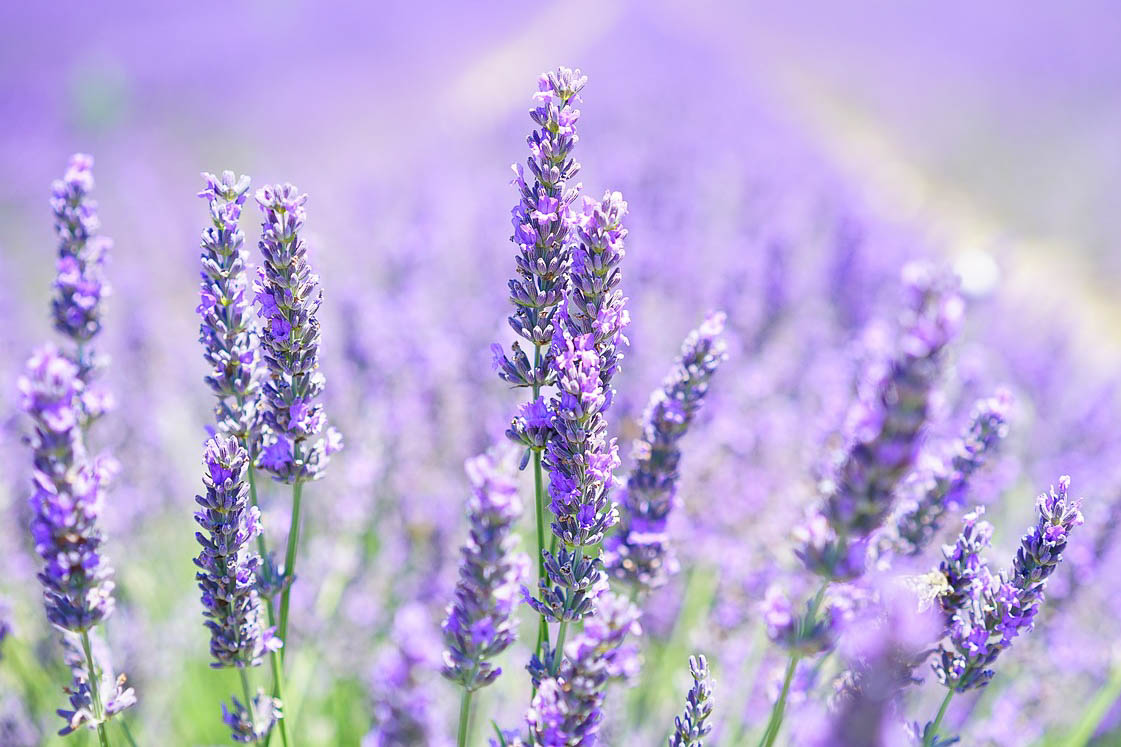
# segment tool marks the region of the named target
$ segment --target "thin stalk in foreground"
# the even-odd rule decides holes
[[[791,655],[785,674],[782,689],[771,715],[767,728],[760,743],[761,747],[771,747],[777,738],[783,722],[785,706],[792,681],[800,656],[796,653]]]
[[[273,680],[273,697],[279,699],[286,706],[284,687],[284,680],[279,651],[273,650],[268,653]],[[251,461],[247,469],[247,478],[250,488],[250,495],[252,506],[259,508],[254,466]],[[269,627],[276,627],[275,613],[271,599],[265,599],[265,606]],[[283,717],[277,721],[284,747],[289,747],[289,740],[286,722]],[[262,560],[267,560],[268,556],[264,534],[262,531],[257,537],[258,549]],[[271,742],[272,730],[265,739],[266,746]]]
[[[123,718],[119,718],[118,720],[128,743],[131,747],[137,747],[136,742],[131,733],[131,731],[126,722]]]
[[[251,693],[246,670],[244,667],[238,667],[243,693],[246,703],[246,707],[249,712],[255,733],[257,720],[255,706]],[[260,744],[260,740],[255,737],[254,744]]]
[[[950,702],[955,692],[949,688],[934,721],[924,735],[924,739],[923,743],[924,747],[929,747],[933,745],[942,721],[947,711]]]
[[[791,653],[787,668],[782,691],[779,698],[773,706],[767,728],[760,743],[760,747],[771,747],[776,740],[784,719],[786,703],[790,685],[798,662],[803,656],[796,650]],[[799,624],[799,640],[813,630],[816,624],[816,616],[830,583],[827,579],[822,584],[810,603],[805,617]]]
[[[100,683],[97,673],[88,631],[82,631],[82,638],[83,649],[86,657],[89,676],[89,682],[95,717],[98,721],[97,728],[99,742],[102,747],[109,747],[109,741],[104,718],[104,709],[101,698]]]
[[[294,568],[300,528],[300,515],[302,492],[302,483],[299,479],[293,482],[291,518],[284,565],[285,586],[281,594],[279,617],[278,635],[285,644],[281,651],[281,658],[282,664],[288,647],[288,623],[291,585],[294,580]]]
[[[542,453],[534,450],[533,461],[535,492],[535,503],[537,546],[538,588],[545,578],[545,565],[543,553],[545,548],[544,509],[544,494],[542,460]],[[536,650],[537,655],[541,656],[544,648],[548,643],[548,626],[544,613],[540,615],[538,638]],[[534,372],[539,369],[541,361],[541,345],[535,345],[534,358]],[[532,388],[532,401],[536,401],[540,394],[540,387],[537,383]]]
[[[471,707],[472,691],[465,688],[461,700],[458,726],[457,747],[466,747],[469,730],[470,712]]]

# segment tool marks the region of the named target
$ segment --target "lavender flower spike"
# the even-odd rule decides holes
[[[848,580],[863,574],[869,538],[890,512],[896,488],[915,462],[929,408],[929,396],[941,372],[942,353],[960,327],[964,304],[957,290],[956,279],[942,275],[926,265],[912,264],[904,268],[904,283],[911,301],[902,321],[902,331],[896,356],[890,363],[886,374],[876,382],[869,402],[861,402],[850,414],[852,443],[831,484],[826,488],[820,512],[795,534],[800,546],[796,552],[808,568],[829,580]]]
[[[332,428],[327,428],[326,438],[317,438],[326,428],[326,418],[317,400],[323,392],[326,378],[319,371],[319,324],[317,316],[322,294],[307,257],[307,246],[299,234],[306,217],[304,207],[307,197],[290,184],[263,187],[255,196],[264,217],[259,245],[264,261],[255,286],[258,313],[265,323],[261,338],[268,375],[263,386],[263,420],[269,430],[257,463],[280,481],[290,483],[314,480],[321,477],[329,456],[341,448],[341,436]]]
[[[918,555],[930,542],[940,527],[942,518],[948,510],[961,505],[971,477],[984,463],[987,456],[1007,434],[1007,415],[1012,396],[1005,390],[995,396],[978,402],[974,409],[970,423],[965,433],[954,444],[952,457],[949,464],[943,464],[923,477],[916,485],[918,496],[901,503],[888,530],[881,542],[880,551],[887,550],[910,556]]]
[[[232,741],[243,744],[258,743],[267,737],[273,725],[283,718],[282,710],[280,701],[266,694],[263,690],[259,689],[253,697],[253,702],[251,706],[243,703],[235,697],[232,698],[232,709],[222,703],[222,720],[230,728]]]
[[[713,711],[713,682],[709,674],[706,657],[701,655],[689,658],[689,666],[694,683],[687,696],[686,708],[682,716],[675,718],[675,730],[669,741],[669,747],[704,747],[703,738],[712,731],[712,725],[705,723]]]
[[[1064,475],[1049,492],[1037,499],[1038,523],[1023,537],[1010,571],[998,577],[991,576],[984,567],[962,598],[952,617],[947,638],[934,668],[941,682],[952,691],[961,693],[984,686],[995,676],[991,666],[1002,651],[1009,647],[1016,636],[1022,631],[1031,629],[1044,597],[1043,591],[1046,580],[1061,562],[1071,530],[1083,523],[1078,501],[1068,498],[1070,478]]]
[[[628,635],[640,635],[641,629],[638,623],[639,611],[632,603],[608,592],[598,598],[596,614],[587,619],[584,632],[567,644],[557,675],[539,680],[537,693],[527,714],[531,744],[554,747],[596,744],[598,733],[603,717],[602,708],[608,682],[612,679],[624,677],[633,672],[633,654],[624,644]]]
[[[508,321],[516,333],[545,356],[531,361],[518,342],[512,346],[512,359],[504,354],[497,344],[492,346],[500,377],[515,387],[542,387],[552,382],[548,348],[556,332],[555,317],[565,294],[571,257],[567,243],[572,223],[571,208],[579,192],[579,185],[569,186],[581,167],[571,156],[578,139],[575,127],[581,113],[576,107],[580,102],[579,93],[587,81],[580,71],[562,67],[540,77],[535,107],[529,113],[537,127],[527,139],[531,154],[526,163],[531,180],[527,182],[525,169],[517,164],[513,167],[520,198],[512,212],[513,234],[511,239],[518,248],[516,263],[517,277],[509,281],[510,297],[515,309]]]
[[[195,534],[203,550],[195,560],[207,627],[211,630],[212,668],[233,667],[242,668],[259,665],[265,653],[282,645],[273,630],[263,628],[261,604],[256,587],[256,575],[261,559],[247,550],[247,545],[261,532],[259,510],[250,505],[246,480],[247,453],[234,437],[218,436],[207,442],[204,462],[206,469],[203,477],[206,493],[195,500],[202,507],[194,516],[202,531]]]
[[[103,505],[103,490],[116,466],[109,460],[88,460],[81,432],[83,413],[81,402],[84,387],[77,365],[50,345],[37,350],[28,363],[26,374],[19,382],[23,408],[31,417],[35,428],[28,440],[33,450],[33,494],[29,500],[33,515],[31,530],[36,549],[45,564],[38,577],[44,588],[45,607],[49,622],[63,629],[83,634],[110,615],[114,608],[112,569],[100,550],[104,537],[97,524]]]
[[[611,384],[623,355],[618,349],[628,343],[623,331],[629,323],[629,314],[625,308],[626,301],[619,287],[621,280],[621,261],[625,255],[624,242],[628,232],[621,224],[628,208],[620,193],[608,191],[600,202],[585,197],[583,214],[576,228],[579,243],[573,251],[569,293],[562,311],[562,317],[571,336],[592,335],[595,349],[600,359],[600,376],[606,399],[604,410],[610,406],[615,394]]]
[[[111,293],[105,278],[103,266],[112,241],[97,234],[100,227],[96,203],[89,195],[94,186],[92,171],[93,157],[83,154],[76,154],[71,157],[63,179],[53,182],[50,204],[55,220],[55,230],[58,236],[58,272],[54,286],[55,293],[52,303],[55,328],[77,344],[81,353],[76,359],[83,377],[94,365],[94,358],[82,348],[101,330],[102,299]]]
[[[467,461],[466,468],[474,489],[468,508],[469,536],[464,546],[454,601],[449,605],[443,628],[445,643],[443,675],[471,692],[492,683],[501,673],[501,668],[494,666],[493,659],[516,639],[516,620],[513,613],[520,598],[520,588],[529,566],[528,556],[515,550],[519,541],[512,530],[523,510],[515,482],[489,455],[481,455]]]
[[[591,601],[606,582],[600,558],[583,558],[583,548],[596,545],[618,520],[618,509],[610,495],[619,461],[615,440],[607,438],[603,410],[607,403],[601,376],[601,361],[594,348],[594,335],[588,334],[574,338],[558,329],[552,359],[557,371],[557,393],[550,404],[552,431],[547,444],[545,463],[549,471],[550,508],[553,514],[552,532],[563,543],[556,553],[543,549],[545,574],[540,581],[540,598],[526,600],[538,613],[555,622],[579,620],[592,611]]]
[[[215,416],[218,432],[236,435],[240,444],[252,453],[259,389],[254,323],[251,316],[243,232],[239,229],[239,221],[250,183],[248,176],[236,177],[233,172],[225,171],[220,178],[205,172],[206,187],[198,196],[208,200],[212,225],[202,232],[200,303],[197,310],[201,318],[200,338],[210,370],[205,380],[216,396]]]
[[[635,464],[621,497],[622,517],[620,530],[605,541],[605,564],[610,574],[647,591],[663,586],[678,567],[666,534],[666,521],[675,503],[681,453],[679,442],[688,430],[703,403],[712,377],[726,356],[726,346],[720,336],[723,331],[725,314],[715,311],[684,340],[680,355],[660,389],[651,396],[643,418],[643,435],[635,444]]]

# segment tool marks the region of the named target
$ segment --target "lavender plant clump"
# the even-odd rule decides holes
[[[1116,736],[1121,674],[1108,651],[1121,611],[1109,582],[1121,512],[1120,350],[1098,334],[1093,359],[1079,348],[1081,318],[1051,310],[1010,244],[999,252],[911,216],[901,221],[772,114],[747,77],[677,64],[672,24],[656,23],[667,60],[638,60],[632,38],[649,32],[629,15],[589,17],[588,34],[626,30],[606,46],[645,75],[593,90],[580,70],[560,67],[538,78],[526,161],[514,166],[513,280],[494,283],[505,252],[493,239],[495,206],[475,174],[458,171],[455,139],[417,118],[417,132],[444,145],[408,155],[419,167],[350,178],[359,158],[323,159],[317,181],[337,188],[324,205],[323,250],[306,223],[307,195],[285,182],[255,190],[235,171],[201,174],[208,219],[195,245],[160,199],[139,213],[131,205],[152,166],[112,146],[97,191],[106,221],[126,216],[117,249],[102,235],[90,156],[75,154],[50,197],[53,342],[42,346],[16,292],[0,299],[3,344],[33,353],[24,368],[10,361],[19,404],[0,426],[31,450],[0,457],[14,479],[28,471],[31,489],[0,494],[0,744],[40,744],[55,712],[63,735],[88,730],[99,747],[158,743],[329,744],[530,747],[609,744],[742,745],[1107,743]],[[1073,500],[1067,476],[1037,499],[1035,521],[1002,571],[990,557],[1012,520],[1029,511],[1018,486],[1067,471],[1077,475],[1087,501]],[[345,123],[310,89],[301,105],[283,105],[294,172],[315,148],[301,133],[309,115]],[[502,118],[471,66],[440,101],[462,115]],[[674,361],[658,354],[664,331],[717,307],[685,338]],[[206,369],[177,365],[191,337],[183,319],[195,318]],[[492,364],[513,394],[486,377],[486,347],[507,314],[512,344],[490,346]],[[19,289],[19,215],[0,273]],[[202,491],[183,461],[205,429]],[[152,259],[150,230],[196,268]],[[194,555],[194,574],[158,574],[160,557]],[[695,116],[712,126],[712,141],[682,136],[681,123]],[[932,261],[929,234],[945,239],[954,270]],[[260,241],[241,216],[252,195],[262,214]],[[690,117],[653,116],[651,102],[669,102]],[[221,76],[230,102],[245,96],[236,76]],[[110,269],[123,325],[108,310]],[[262,127],[254,143],[265,154],[276,138]],[[46,696],[56,673],[65,694],[61,704]],[[195,537],[182,530],[192,495]],[[625,475],[618,443],[634,444]],[[1094,304],[1064,296],[1062,310]]]

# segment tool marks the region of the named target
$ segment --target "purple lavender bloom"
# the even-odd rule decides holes
[[[837,590],[815,601],[807,602],[802,611],[797,610],[788,597],[778,585],[773,584],[766,589],[761,607],[761,612],[768,636],[771,641],[789,650],[796,651],[803,657],[812,656],[832,648],[840,633],[843,625],[851,618],[853,607],[851,600],[842,591]]]
[[[624,644],[628,635],[638,635],[642,632],[638,622],[640,612],[630,601],[605,592],[597,601],[596,614],[587,618],[584,631],[567,644],[556,675],[541,679],[526,718],[533,745],[559,746],[595,745],[603,716],[602,708],[608,681],[625,676],[631,669],[634,654]]]
[[[713,681],[710,676],[705,655],[689,657],[689,667],[694,682],[687,695],[685,709],[682,716],[675,718],[674,734],[669,739],[669,747],[703,747],[705,736],[711,732],[713,725],[706,723],[713,710]]]
[[[984,513],[984,507],[978,507],[963,517],[962,529],[953,546],[944,546],[942,550],[944,558],[938,569],[945,579],[946,587],[937,599],[948,623],[956,612],[968,606],[975,595],[983,577],[988,576],[988,567],[983,555],[991,543],[993,528],[989,522],[981,519]]]
[[[104,263],[112,243],[110,239],[98,235],[100,224],[97,214],[97,203],[88,196],[94,187],[92,171],[93,157],[83,154],[76,154],[71,157],[64,178],[52,183],[51,208],[55,218],[55,230],[59,239],[57,276],[54,285],[52,308],[56,330],[76,342],[80,351],[77,360],[83,375],[94,365],[91,352],[83,349],[101,329],[102,299],[111,293],[104,275]]]
[[[203,478],[206,494],[195,498],[201,509],[195,513],[195,519],[203,531],[195,533],[202,550],[194,562],[200,571],[195,575],[201,591],[206,625],[211,631],[212,668],[257,666],[268,651],[278,649],[281,644],[271,628],[263,629],[261,603],[256,587],[256,575],[261,561],[257,555],[247,551],[246,547],[261,531],[259,510],[250,504],[246,477],[248,455],[235,437],[221,435],[207,441]]]
[[[833,479],[827,486],[820,511],[823,531],[811,531],[810,524],[800,529],[796,538],[800,545],[797,552],[807,567],[825,578],[835,580],[851,579],[863,574],[869,536],[878,529],[890,511],[896,488],[914,463],[928,415],[930,394],[941,372],[942,352],[960,328],[963,306],[955,279],[942,275],[926,265],[912,264],[904,269],[904,285],[911,299],[904,317],[896,358],[890,362],[886,374],[876,382],[871,402],[859,402],[850,413],[853,440]]]
[[[67,723],[58,733],[63,736],[75,731],[83,725],[92,730],[97,728],[98,724],[136,704],[137,698],[134,689],[126,686],[127,680],[124,674],[116,675],[112,668],[108,647],[101,636],[90,634],[90,651],[97,678],[100,698],[104,713],[103,719],[98,719],[92,689],[89,684],[88,660],[82,642],[75,636],[63,635],[64,658],[72,673],[72,684],[64,689],[68,696],[70,708],[57,710],[57,714]]]
[[[604,415],[608,402],[602,379],[603,361],[595,349],[594,335],[590,334],[575,337],[558,333],[553,345],[553,361],[556,369],[558,393],[554,396],[550,408],[553,414],[553,434],[547,444],[545,462],[549,472],[550,507],[555,517],[552,526],[553,533],[568,547],[585,547],[598,544],[606,530],[618,522],[617,506],[609,497],[619,459],[615,440],[606,438],[607,423]]]
[[[668,541],[666,526],[669,514],[675,505],[681,455],[680,442],[698,413],[708,390],[712,376],[726,356],[726,346],[720,336],[723,331],[725,318],[723,312],[709,314],[704,323],[686,337],[679,356],[661,388],[652,395],[643,417],[643,435],[635,444],[635,463],[622,496],[622,519],[620,529],[605,541],[605,563],[610,575],[633,584],[641,591],[650,591],[663,585],[677,570],[678,564]]]
[[[518,540],[511,530],[523,512],[514,482],[488,454],[467,460],[466,469],[474,489],[468,508],[469,536],[463,548],[455,599],[449,606],[443,626],[445,645],[443,675],[472,692],[491,683],[501,674],[501,668],[494,666],[493,659],[507,648],[516,639],[516,619],[512,616],[520,599],[521,584],[528,571],[529,561],[525,554],[516,551]]]
[[[1055,487],[1037,498],[1038,522],[1023,538],[1009,573],[994,577],[982,565],[966,596],[954,611],[950,621],[947,637],[934,668],[940,682],[953,691],[961,693],[987,685],[995,674],[991,667],[1001,652],[1009,647],[1018,633],[1031,629],[1044,597],[1044,583],[1058,566],[1066,548],[1070,531],[1083,523],[1078,500],[1068,499],[1069,477],[1062,476]]]
[[[262,387],[264,405],[261,417],[269,432],[264,437],[257,463],[280,481],[290,483],[321,478],[330,455],[341,449],[341,438],[334,429],[328,428],[321,404],[317,402],[325,387],[325,377],[319,371],[320,326],[317,316],[322,294],[317,275],[312,272],[307,256],[307,246],[299,232],[306,218],[304,207],[307,197],[290,184],[263,187],[254,196],[264,216],[260,246],[264,261],[255,286],[258,314],[265,322],[261,337],[263,356],[269,373]],[[325,437],[317,438],[327,428]]]
[[[628,208],[620,193],[608,191],[600,202],[585,197],[582,215],[575,228],[580,243],[573,249],[568,294],[561,315],[571,336],[592,335],[595,349],[600,359],[600,376],[606,399],[604,409],[610,407],[614,394],[612,382],[623,356],[619,348],[629,343],[623,333],[629,322],[629,314],[625,307],[626,301],[619,287],[621,280],[621,261],[625,255],[624,241],[628,233],[621,223]]]
[[[232,697],[232,709],[222,703],[222,720],[231,729],[231,739],[237,743],[258,743],[265,739],[276,722],[283,717],[280,701],[266,694],[263,689],[259,689],[253,700],[252,709],[243,703],[236,697]]]
[[[531,179],[527,183],[523,166],[513,166],[520,199],[512,212],[513,234],[511,239],[518,248],[516,263],[517,277],[509,281],[510,299],[516,309],[508,320],[514,331],[535,349],[533,362],[516,341],[512,348],[512,360],[499,349],[495,350],[495,362],[501,378],[517,387],[540,387],[551,383],[554,374],[550,364],[550,346],[557,328],[555,318],[565,294],[571,260],[568,240],[573,220],[571,209],[579,191],[579,185],[569,186],[581,167],[571,156],[578,139],[575,127],[581,113],[575,108],[580,102],[579,93],[587,81],[580,71],[562,67],[540,77],[531,117],[538,128],[527,139],[531,153],[526,163]]]
[[[51,346],[45,346],[34,353],[20,382],[23,409],[31,416],[35,428],[28,440],[33,450],[33,493],[29,502],[34,515],[30,528],[36,549],[45,564],[38,577],[43,586],[47,617],[55,626],[75,632],[85,632],[109,616],[114,608],[112,569],[100,550],[104,537],[97,524],[103,505],[103,491],[116,466],[108,459],[88,460],[81,431],[83,415],[81,397],[84,386],[77,366]]]
[[[244,234],[239,227],[241,211],[249,189],[250,179],[225,170],[220,178],[205,172],[206,188],[197,195],[208,200],[212,225],[202,232],[200,303],[197,310],[201,318],[200,338],[210,370],[205,380],[217,398],[215,417],[219,432],[235,435],[242,446],[252,452],[259,391],[255,331],[248,294],[247,253],[244,247]]]
[[[549,471],[550,508],[554,516],[551,526],[553,533],[562,543],[557,552],[543,551],[545,573],[540,580],[539,598],[527,600],[537,612],[556,622],[577,620],[592,611],[591,598],[606,584],[601,558],[583,558],[583,548],[596,545],[618,520],[617,506],[609,497],[615,482],[614,471],[619,463],[616,442],[606,436],[607,425],[603,413],[607,401],[603,388],[600,359],[594,348],[594,334],[573,337],[558,329],[551,359],[556,368],[558,393],[551,400],[552,430],[547,442],[545,464]]]
[[[1007,415],[1011,402],[1011,395],[1002,391],[995,396],[978,402],[974,409],[969,427],[952,446],[953,455],[948,465],[943,463],[923,476],[911,486],[918,495],[901,502],[890,527],[880,541],[880,552],[885,550],[908,556],[917,555],[928,545],[941,526],[941,521],[947,511],[962,504],[971,477],[984,463],[988,455],[1007,434]]]

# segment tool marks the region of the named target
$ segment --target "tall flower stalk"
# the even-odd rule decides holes
[[[105,538],[97,523],[104,505],[104,490],[117,465],[108,458],[89,459],[81,429],[86,415],[81,403],[84,387],[77,364],[48,345],[34,354],[20,383],[23,408],[34,424],[28,441],[33,451],[33,493],[29,501],[33,514],[31,533],[43,566],[38,576],[44,592],[44,602],[48,620],[60,629],[71,632],[81,639],[86,655],[86,670],[76,670],[73,686],[68,690],[73,710],[64,714],[68,723],[61,733],[70,733],[83,723],[97,732],[101,745],[108,745],[107,720],[136,701],[134,697],[120,698],[116,709],[107,709],[99,670],[90,651],[90,631],[110,616],[115,608],[113,570],[100,550]]]
[[[503,672],[492,660],[507,649],[516,639],[516,618],[512,615],[520,598],[520,589],[528,568],[528,557],[516,550],[518,539],[511,531],[523,512],[514,482],[488,454],[467,461],[466,469],[473,488],[473,495],[468,505],[469,537],[463,548],[454,600],[450,604],[442,627],[446,646],[442,671],[443,676],[463,687],[457,739],[459,747],[467,744],[472,694],[491,683]]]
[[[200,339],[210,371],[205,379],[216,398],[214,414],[216,432],[233,436],[248,455],[246,470],[250,502],[255,509],[258,505],[254,466],[259,444],[260,359],[257,328],[252,314],[244,236],[239,223],[250,185],[250,178],[225,170],[220,177],[204,172],[205,187],[198,196],[207,200],[211,223],[201,234],[200,302],[196,312],[200,315]],[[275,696],[282,703],[284,696],[284,679],[278,648],[269,651]],[[267,595],[264,606],[270,629],[276,625],[275,614],[271,601],[271,589],[258,578],[260,592]],[[257,532],[257,546],[262,561],[269,559],[263,532]],[[289,745],[287,725],[281,718],[279,728],[283,744]]]
[[[726,356],[726,347],[720,336],[723,331],[725,315],[718,312],[709,315],[703,323],[686,337],[679,356],[662,385],[651,397],[643,417],[641,438],[634,443],[635,462],[620,500],[622,507],[620,529],[605,541],[605,562],[608,572],[615,578],[629,582],[637,592],[645,593],[664,585],[679,568],[665,531],[668,517],[675,505],[681,455],[680,441],[688,430],[702,405],[712,377]]]
[[[1010,569],[1001,575],[993,576],[981,555],[991,535],[991,528],[971,513],[955,546],[948,550],[940,570],[946,577],[949,590],[939,600],[948,619],[946,634],[933,667],[938,679],[948,689],[937,714],[922,730],[923,745],[937,745],[939,729],[954,694],[985,687],[995,675],[992,667],[998,657],[1021,632],[1031,631],[1043,600],[1046,581],[1061,562],[1072,530],[1083,523],[1079,501],[1068,497],[1070,477],[1062,476],[1057,485],[1037,498],[1038,521],[1023,537]]]
[[[963,313],[963,302],[957,291],[957,281],[924,264],[911,264],[904,269],[903,278],[909,302],[902,319],[897,351],[884,372],[869,386],[870,396],[856,404],[849,413],[850,444],[832,480],[828,482],[818,511],[794,534],[798,544],[796,552],[806,568],[821,577],[820,588],[795,622],[783,689],[775,703],[760,745],[766,747],[773,745],[782,727],[790,682],[801,657],[822,650],[819,644],[807,649],[802,643],[816,639],[821,626],[817,618],[831,583],[856,579],[864,573],[869,542],[891,512],[898,487],[915,462],[929,411],[931,394],[941,374],[945,348],[958,333]]]
[[[531,670],[537,680],[537,691],[526,718],[531,744],[546,747],[573,747],[597,744],[599,730],[604,719],[603,708],[608,683],[614,679],[625,679],[634,673],[636,666],[634,649],[626,643],[628,636],[641,635],[640,614],[635,605],[624,598],[605,592],[596,599],[596,613],[588,618],[584,631],[573,639],[558,656],[559,666],[552,674]]]
[[[194,516],[202,531],[196,535],[202,550],[195,561],[206,623],[211,632],[212,666],[216,668],[234,667],[242,681],[244,704],[234,700],[232,710],[223,709],[223,717],[231,727],[234,740],[258,742],[267,735],[279,710],[279,704],[263,693],[251,697],[247,668],[259,666],[265,655],[278,649],[283,644],[275,636],[275,630],[262,624],[261,602],[257,589],[257,573],[262,559],[247,550],[247,546],[261,531],[259,510],[249,502],[247,480],[248,454],[234,436],[218,436],[208,441],[204,461],[205,495],[197,496],[196,501],[201,508]]]
[[[292,184],[265,186],[254,195],[263,216],[262,235],[259,244],[263,260],[254,289],[259,315],[262,319],[261,350],[267,372],[261,388],[260,447],[255,463],[278,481],[292,486],[291,514],[277,621],[279,639],[288,645],[289,606],[300,534],[302,490],[304,483],[321,478],[330,456],[342,448],[341,435],[328,425],[319,399],[325,387],[325,378],[319,370],[319,324],[317,315],[322,295],[317,274],[313,274],[307,255],[307,246],[299,232],[304,223],[306,196]]]
[[[94,185],[91,156],[78,154],[72,156],[63,178],[52,183],[50,204],[59,245],[52,309],[55,329],[71,343],[64,352],[49,344],[35,351],[19,384],[23,408],[34,425],[28,440],[33,456],[32,493],[29,502],[32,513],[31,534],[44,567],[39,574],[48,621],[79,639],[84,656],[74,669],[73,684],[67,689],[72,709],[59,711],[67,723],[60,733],[65,735],[84,725],[96,731],[102,747],[109,745],[107,721],[136,702],[134,691],[124,688],[124,679],[108,683],[100,677],[106,667],[94,660],[90,633],[115,610],[113,571],[101,549],[105,537],[98,525],[107,486],[118,467],[110,457],[90,457],[85,439],[89,426],[112,405],[109,397],[92,389],[92,381],[107,359],[95,353],[92,343],[101,330],[103,299],[111,293],[103,271],[111,240],[97,234],[100,226],[96,206],[90,195]]]
[[[572,219],[571,210],[581,187],[570,183],[581,167],[571,156],[579,138],[575,127],[579,117],[579,94],[587,80],[579,71],[562,67],[540,76],[530,115],[536,127],[526,139],[531,153],[524,166],[513,166],[520,200],[512,210],[513,242],[517,248],[515,277],[509,281],[510,298],[515,310],[508,320],[513,329],[532,349],[532,361],[520,342],[514,342],[508,357],[497,344],[492,347],[500,377],[513,386],[530,389],[530,400],[515,423],[528,450],[522,469],[531,457],[533,464],[538,571],[538,583],[546,579],[545,494],[542,459],[549,426],[541,391],[555,381],[550,348],[556,329],[555,318],[566,293],[571,259],[568,243]],[[544,614],[539,624],[538,653],[547,642],[548,630]]]
[[[910,557],[918,555],[930,542],[940,528],[946,513],[962,504],[971,478],[1008,432],[1007,419],[1012,397],[1005,391],[979,402],[974,407],[970,422],[964,433],[954,443],[951,449],[952,455],[948,462],[943,461],[923,474],[910,487],[910,495],[900,502],[883,534],[877,541],[877,553],[891,552]]]

